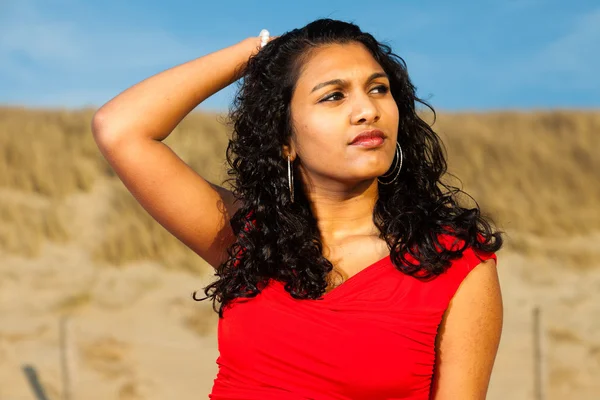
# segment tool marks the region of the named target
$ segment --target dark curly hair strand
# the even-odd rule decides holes
[[[379,185],[379,196],[374,209],[373,221],[388,244],[392,261],[400,272],[422,279],[431,279],[445,271],[451,264],[450,260],[459,258],[467,247],[483,252],[495,252],[503,246],[502,231],[494,231],[488,217],[481,216],[479,207],[468,209],[460,207],[455,197],[461,190],[443,183],[439,180],[447,171],[443,145],[435,132],[418,115],[416,105],[421,103],[435,113],[431,106],[416,96],[416,90],[409,78],[405,61],[393,53],[388,45],[380,43],[370,34],[362,32],[356,24],[330,19],[319,19],[299,29],[292,30],[275,39],[249,60],[242,74],[243,78],[229,113],[233,134],[226,152],[234,195],[244,203],[229,221],[237,239],[228,249],[228,259],[216,269],[217,280],[204,288],[207,297],[194,299],[199,301],[212,298],[214,308],[222,319],[224,309],[233,299],[257,296],[270,279],[282,281],[290,295],[297,299],[318,299],[326,292],[328,275],[333,269],[331,262],[322,255],[321,235],[300,179],[294,180],[295,200],[291,204],[287,176],[287,161],[282,154],[282,146],[289,143],[292,132],[290,101],[303,65],[309,60],[312,50],[320,46],[356,42],[364,45],[389,76],[391,93],[397,104],[400,117],[397,138],[402,147],[404,159],[403,167],[396,181],[389,185]],[[454,250],[441,246],[439,234],[451,235],[464,245]],[[405,258],[408,253],[419,262],[414,265]]]

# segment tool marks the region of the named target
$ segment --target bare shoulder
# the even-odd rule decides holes
[[[450,302],[440,325],[436,342],[436,362],[432,387],[432,399],[439,400],[459,398],[464,399],[485,399],[493,366],[499,345],[503,322],[503,306],[496,261],[491,257],[475,266],[464,279]]]

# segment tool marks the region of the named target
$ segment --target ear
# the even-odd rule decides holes
[[[295,159],[295,153],[291,145],[283,145],[282,148],[282,153],[283,157],[287,160],[288,156],[289,155],[292,161]]]

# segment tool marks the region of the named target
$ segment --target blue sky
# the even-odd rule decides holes
[[[39,107],[70,107],[99,106],[129,86],[167,68],[231,45],[266,28],[275,36],[302,26],[315,19],[325,17],[354,22],[380,40],[390,44],[395,53],[404,58],[419,95],[427,100],[437,109],[453,111],[504,109],[579,108],[599,108],[600,101],[600,2],[581,0],[378,1],[374,2],[343,0],[262,1],[136,0],[123,1],[63,0],[0,0],[0,104]],[[233,97],[234,84],[203,102],[198,109],[226,110]]]

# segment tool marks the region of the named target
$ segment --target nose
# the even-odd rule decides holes
[[[376,122],[380,119],[380,112],[374,100],[367,95],[363,94],[356,98],[355,99],[352,105],[351,120],[351,124],[370,124]]]

